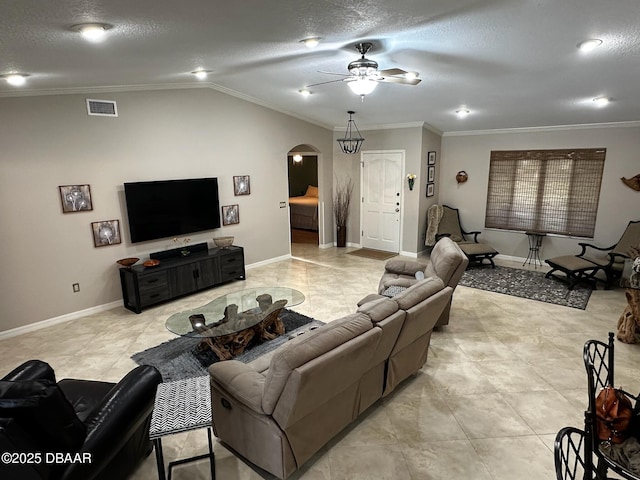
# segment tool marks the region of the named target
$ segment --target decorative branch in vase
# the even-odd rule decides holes
[[[350,204],[354,186],[351,178],[347,177],[342,181],[336,177],[336,183],[333,204],[333,208],[336,225],[337,241],[337,247],[346,247],[346,227],[350,209]]]
[[[189,237],[185,237],[184,239],[178,239],[176,236],[174,239],[173,237],[173,242],[181,245],[181,248],[180,253],[184,256],[188,256],[191,252],[188,248],[187,244],[191,241]]]

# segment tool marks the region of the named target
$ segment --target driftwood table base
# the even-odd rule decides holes
[[[280,300],[273,303],[267,302],[261,303],[259,312],[244,312],[236,316],[246,318],[246,323],[252,326],[227,335],[204,338],[199,344],[197,348],[201,350],[209,347],[221,360],[229,360],[243,353],[251,341],[255,339],[260,343],[277,338],[279,336],[284,334],[285,328],[283,323],[279,316],[284,307],[287,302],[286,300]],[[257,324],[253,321],[256,316],[264,317]],[[202,327],[199,332],[205,332],[208,327]],[[243,321],[240,319],[234,318],[234,321]]]
[[[640,343],[640,289],[626,288],[626,296],[628,304],[618,321],[617,330],[617,339],[625,343]]]

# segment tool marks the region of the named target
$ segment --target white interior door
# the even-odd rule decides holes
[[[363,169],[361,190],[362,194],[362,247],[399,253],[400,247],[400,233],[402,198],[402,181],[404,157],[404,152],[364,152],[362,156],[363,164]]]

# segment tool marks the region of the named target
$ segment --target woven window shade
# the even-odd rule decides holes
[[[491,155],[485,227],[521,231],[530,231],[593,238],[603,170],[606,152],[604,148],[592,149],[539,150],[521,151],[492,151]]]

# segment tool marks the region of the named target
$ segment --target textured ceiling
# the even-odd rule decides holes
[[[346,110],[355,110],[358,127],[423,122],[442,132],[633,121],[640,120],[640,5],[637,0],[417,0],[373,1],[243,0],[239,1],[193,0],[182,2],[163,0],[3,0],[0,9],[0,74],[22,72],[31,74],[26,85],[17,88],[0,81],[1,96],[66,92],[93,92],[99,90],[203,85],[189,73],[199,68],[212,71],[203,83],[329,127],[346,125]],[[345,73],[347,64],[359,57],[353,44],[366,39],[375,45],[367,57],[378,62],[381,70],[396,67],[420,73],[421,83],[416,86],[382,84],[362,102],[342,81],[312,88],[312,95],[304,99],[297,91],[307,85],[338,78],[317,71]],[[102,43],[88,43],[68,27],[82,22],[102,22],[114,25]],[[587,55],[580,53],[575,46],[584,39],[601,38],[604,45]],[[311,35],[324,38],[316,49],[308,49],[298,41]],[[613,101],[605,108],[596,108],[593,97],[608,96]],[[458,119],[454,112],[465,105],[472,113],[464,119]]]

